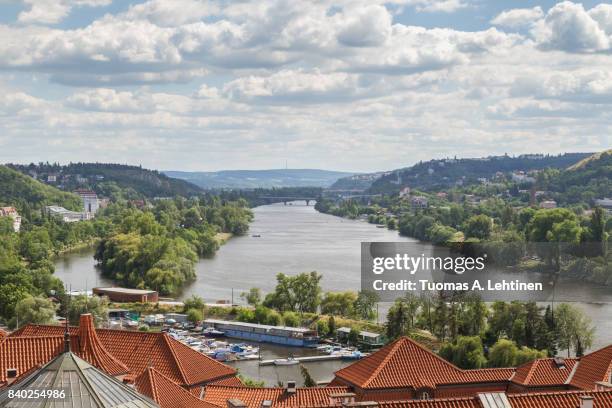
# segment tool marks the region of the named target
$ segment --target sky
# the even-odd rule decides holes
[[[501,154],[588,152],[612,148],[612,5],[597,1],[578,2],[483,0],[199,0],[0,0],[0,163],[61,162],[91,161],[136,164],[153,169],[204,171],[231,169],[310,168],[365,172],[405,167],[421,160],[448,157],[479,157]]]

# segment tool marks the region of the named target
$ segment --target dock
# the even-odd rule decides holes
[[[346,356],[336,355],[319,355],[315,356],[297,357],[293,359],[301,363],[315,362],[326,361],[340,360],[345,359],[348,361],[353,361],[353,359],[347,359]],[[268,360],[261,360],[259,363],[260,366],[274,365],[274,361],[277,359],[270,359]],[[364,354],[361,356],[365,357],[369,354]]]

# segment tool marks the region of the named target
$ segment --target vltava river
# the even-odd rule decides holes
[[[316,212],[313,207],[297,202],[292,205],[275,204],[254,208],[255,217],[248,235],[231,239],[218,252],[214,258],[200,260],[196,266],[197,280],[183,290],[179,298],[185,298],[195,293],[209,301],[231,300],[233,294],[235,302],[240,303],[239,293],[258,286],[264,293],[274,290],[276,273],[295,274],[301,272],[317,271],[323,275],[322,286],[324,291],[358,290],[360,286],[360,244],[364,241],[406,241],[422,247],[423,253],[431,253],[433,246],[400,236],[395,232],[363,222],[344,219]],[[577,304],[585,310],[595,323],[597,330],[594,348],[612,343],[612,302],[612,290],[576,282],[561,284],[557,290],[557,299],[562,300],[565,293],[571,293],[573,299],[580,300]],[[94,265],[92,249],[67,255],[56,261],[56,275],[75,290],[111,284],[108,280],[101,278]],[[380,304],[381,320],[388,306]],[[508,279],[517,279],[517,274],[509,274]]]

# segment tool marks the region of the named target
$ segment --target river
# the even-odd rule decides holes
[[[432,246],[409,238],[401,237],[395,232],[360,221],[349,220],[316,212],[313,207],[297,202],[290,205],[277,204],[258,207],[253,210],[255,217],[248,235],[233,238],[220,248],[215,257],[201,260],[196,265],[197,279],[182,291],[179,300],[195,293],[209,301],[228,300],[240,301],[239,294],[253,287],[260,287],[264,293],[274,290],[276,273],[295,274],[301,272],[317,271],[323,275],[322,286],[324,291],[358,290],[360,286],[360,243],[364,241],[403,241],[422,246],[423,250],[430,253]],[[597,329],[594,349],[612,343],[612,298],[602,295],[602,290],[585,284],[567,283],[560,288],[582,301],[576,303],[591,317]],[[76,291],[102,285],[111,285],[110,281],[101,277],[94,264],[92,249],[65,255],[56,262],[56,275]],[[279,375],[275,368],[256,369],[256,362],[242,363],[245,374],[256,376],[273,385],[277,378],[289,378],[285,375]],[[265,353],[266,358],[282,354],[286,351],[267,346]],[[323,367],[328,374],[345,363],[331,362],[316,368]],[[380,305],[382,317],[389,305]],[[284,370],[298,369],[289,367],[280,367]],[[319,376],[312,374],[318,379],[326,379]]]

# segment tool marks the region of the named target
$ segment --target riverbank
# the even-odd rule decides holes
[[[66,247],[61,250],[54,252],[53,256],[53,260],[57,259],[62,256],[81,251],[88,249],[93,249],[100,242],[101,238],[96,237],[89,240],[85,241]]]
[[[218,232],[215,236],[215,238],[219,244],[219,245],[223,245],[227,243],[233,236],[234,238],[234,234],[227,232]]]

